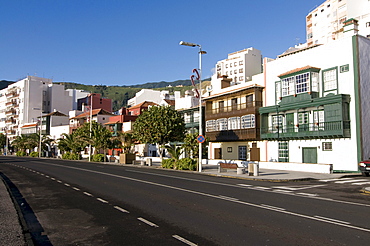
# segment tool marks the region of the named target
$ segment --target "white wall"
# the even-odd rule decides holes
[[[338,66],[338,94],[348,94],[351,96],[350,109],[351,131],[351,138],[334,139],[326,140],[318,140],[320,139],[289,141],[289,161],[296,162],[302,162],[302,147],[316,147],[321,146],[318,150],[318,163],[334,164],[334,170],[348,170],[357,171],[357,148],[356,137],[357,133],[356,124],[356,109],[354,89],[354,73],[352,47],[352,37],[345,38],[314,48],[281,58],[275,60],[267,63],[267,72],[266,76],[267,80],[266,91],[266,106],[270,106],[275,105],[275,82],[280,80],[277,75],[299,68],[304,67],[308,65],[320,68],[322,70]],[[266,160],[273,159],[278,159],[277,143],[269,140],[268,145]],[[332,142],[333,146],[333,151],[322,151],[322,141]],[[349,64],[349,72],[339,73],[339,66]],[[322,82],[321,71],[319,77],[319,81]],[[319,91],[322,92],[322,87]]]

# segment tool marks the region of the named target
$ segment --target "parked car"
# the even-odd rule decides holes
[[[359,164],[359,168],[363,176],[369,176],[370,174],[370,160],[363,160],[365,161],[361,161]]]

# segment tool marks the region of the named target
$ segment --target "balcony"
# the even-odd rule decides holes
[[[12,109],[7,111],[4,113],[7,115],[16,115],[17,114],[16,110]]]
[[[350,121],[334,121],[332,122],[325,122],[305,124],[292,126],[281,126],[277,127],[261,128],[261,140],[274,140],[279,141],[288,140],[311,139],[337,138],[346,138],[350,137]]]
[[[206,119],[207,120],[221,118],[226,118],[245,115],[248,114],[258,114],[258,110],[262,105],[262,101],[255,101],[251,102],[234,105],[228,106],[222,108],[210,109],[206,109],[205,115]]]
[[[214,141],[238,141],[253,140],[251,141],[259,140],[259,129],[253,128],[249,128],[251,129],[244,129],[228,130],[224,131],[208,132],[204,135],[209,138],[211,142]]]
[[[16,92],[9,92],[11,93],[7,93],[6,96],[8,98],[18,97],[20,95]]]

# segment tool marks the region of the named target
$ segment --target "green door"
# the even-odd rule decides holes
[[[317,148],[315,147],[305,147],[303,148],[302,149],[302,162],[305,163],[317,163]]]
[[[294,113],[288,113],[290,114],[286,114],[286,131],[289,132],[294,132]]]

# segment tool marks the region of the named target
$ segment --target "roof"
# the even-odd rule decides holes
[[[108,122],[104,124],[106,125],[110,125],[119,123],[119,121],[111,121],[113,122]]]
[[[320,46],[322,44],[315,44],[304,48],[292,49],[289,50],[289,49],[282,54],[277,56],[279,57],[277,58],[279,58],[290,55],[300,52],[313,48]]]
[[[129,110],[142,107],[146,107],[155,105],[159,105],[156,103],[148,101],[145,101],[141,103],[133,106],[127,109]]]
[[[164,99],[164,100],[167,104],[171,106],[175,106],[175,100]]]
[[[282,74],[278,75],[278,77],[282,77],[287,75],[295,73],[306,70],[311,69],[320,70],[320,68],[309,66],[304,66],[306,67],[297,68],[289,71]]]
[[[251,85],[242,87],[234,88],[228,91],[226,91],[216,94],[203,98],[205,100],[211,99],[217,97],[226,95],[234,93],[248,89],[255,88],[263,88],[265,87],[255,84]]]
[[[31,128],[32,126],[32,128],[37,126],[37,123],[33,123],[31,124],[27,124],[21,127],[22,128]]]
[[[93,116],[96,115],[115,115],[101,108],[99,109],[93,109],[91,113]],[[90,116],[90,111],[86,111],[88,112],[85,112],[81,114],[71,118],[69,119],[73,119],[86,118]]]
[[[58,111],[55,111],[46,115],[43,115],[43,117],[48,116],[63,116],[67,117],[69,116],[65,114]]]

